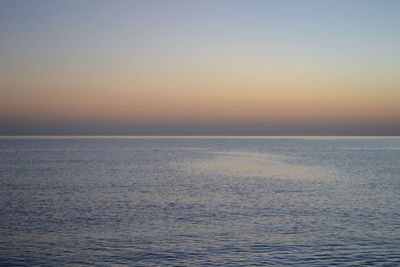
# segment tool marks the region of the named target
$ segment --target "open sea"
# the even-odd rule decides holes
[[[147,137],[52,137],[23,138],[1,137],[0,142],[0,265],[45,266],[76,265],[119,266],[288,266],[400,266],[400,138],[334,137]]]

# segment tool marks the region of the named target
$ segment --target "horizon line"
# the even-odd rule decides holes
[[[235,139],[242,139],[246,138],[251,139],[269,139],[278,138],[285,139],[308,138],[400,138],[400,135],[0,135],[0,139],[181,139],[222,139],[226,138]]]

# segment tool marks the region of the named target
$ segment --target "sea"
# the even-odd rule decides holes
[[[93,266],[400,266],[400,137],[111,137],[44,136],[38,137],[0,137],[0,266],[60,266],[64,265]]]

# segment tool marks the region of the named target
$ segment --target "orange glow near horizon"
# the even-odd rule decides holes
[[[400,91],[389,90],[369,91],[360,89],[352,82],[338,81],[317,73],[303,75],[276,73],[272,76],[250,73],[246,71],[227,73],[226,69],[224,73],[210,73],[202,76],[195,73],[183,77],[173,76],[150,80],[132,81],[128,74],[120,75],[114,79],[99,76],[98,80],[90,79],[73,81],[53,80],[28,83],[30,90],[25,89],[26,84],[9,84],[15,87],[0,98],[0,119],[16,118],[28,120],[33,118],[54,119],[78,119],[137,121],[184,121],[197,120],[205,122],[220,121],[235,122],[256,121],[319,121],[323,120],[344,121],[362,121],[397,120],[400,113],[398,102]]]
[[[1,117],[28,119],[35,117],[47,119],[66,118],[76,118],[135,121],[147,121],[170,120],[174,121],[189,120],[214,121],[254,121],[271,120],[276,121],[307,120],[342,120],[346,121],[359,120],[396,120],[400,111],[397,94],[378,95],[374,94],[355,94],[351,91],[313,88],[308,87],[303,89],[283,83],[272,85],[264,84],[265,88],[273,87],[282,88],[281,90],[263,90],[261,85],[250,88],[240,84],[233,87],[222,87],[210,85],[204,89],[198,89],[194,92],[183,88],[160,90],[149,88],[144,91],[124,89],[118,89],[93,92],[89,90],[44,91],[24,92],[12,91],[0,100]],[[200,86],[196,83],[192,86],[188,84],[191,88]],[[240,89],[242,85],[245,89]]]

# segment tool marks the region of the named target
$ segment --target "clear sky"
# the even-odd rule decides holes
[[[0,134],[150,134],[163,135],[167,134],[280,135],[337,135],[400,135],[400,0],[330,0],[262,0],[158,0],[127,1],[75,0],[1,0],[0,6]]]

